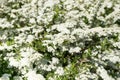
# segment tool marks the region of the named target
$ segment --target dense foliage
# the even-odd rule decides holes
[[[120,0],[0,0],[0,80],[120,80]]]

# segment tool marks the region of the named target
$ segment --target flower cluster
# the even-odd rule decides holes
[[[0,0],[0,80],[120,80],[120,0]]]

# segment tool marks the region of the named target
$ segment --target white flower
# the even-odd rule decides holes
[[[9,28],[13,27],[11,23],[6,20],[8,19],[3,18],[2,20],[0,17],[0,28]]]
[[[10,50],[14,47],[13,46],[9,46],[5,43],[2,43],[2,45],[0,45],[0,50],[4,50],[5,49]]]
[[[114,46],[120,48],[120,42],[117,42],[113,44]]]
[[[94,80],[98,80],[98,76],[96,74],[88,72],[83,72],[82,74],[82,72],[78,74],[75,78],[75,80],[90,80],[88,79]]]
[[[26,38],[26,42],[30,42],[29,43],[33,41],[34,40],[34,36],[32,35],[28,35],[27,40]]]
[[[34,53],[35,52],[32,48],[26,47],[27,48],[22,48],[20,49],[20,53],[22,57],[27,58],[31,56],[33,52]]]
[[[73,8],[75,4],[74,2],[76,1],[72,0],[67,0],[63,3],[66,5],[66,9],[69,10]]]
[[[19,36],[15,36],[15,39],[14,39],[16,43],[21,44],[26,41],[25,40],[26,37],[24,33],[20,33],[22,34],[19,34]]]
[[[31,63],[32,61],[34,64],[34,61],[38,61],[42,58],[42,54],[36,52],[29,57]]]
[[[120,80],[120,77],[116,79],[116,80]]]
[[[58,67],[56,71],[55,70],[55,74],[62,75],[64,75],[64,71],[62,67]]]
[[[1,80],[10,80],[10,78],[8,78],[12,75],[8,74],[3,74],[1,78]]]
[[[98,67],[97,72],[98,76],[99,74],[101,78],[102,77],[103,80],[114,80],[107,72],[103,67]]]
[[[31,47],[24,47],[20,49],[21,52],[25,52],[34,53],[36,51]]]
[[[33,24],[34,23],[36,22],[34,18],[32,18],[28,21]]]
[[[45,7],[53,7],[54,3],[53,0],[47,0],[45,3]]]
[[[112,2],[108,2],[106,3],[108,8],[111,8],[112,6]]]
[[[21,59],[19,65],[20,63],[19,68],[26,67],[24,66],[30,67],[30,62],[29,58],[23,58]]]
[[[32,6],[35,6],[38,0],[32,0],[31,3]]]
[[[55,52],[55,49],[53,47],[49,46],[47,46],[47,50],[50,52]]]
[[[70,33],[70,31],[64,26],[59,26],[58,25],[57,30],[63,33]]]
[[[30,80],[45,80],[45,79],[42,74],[44,74],[47,70],[48,74],[44,76],[51,80],[56,80],[57,76],[60,76],[65,74],[63,65],[60,67],[61,64],[58,57],[59,53],[78,53],[82,50],[80,49],[88,47],[89,49],[84,50],[84,53],[87,53],[90,49],[92,54],[91,53],[91,57],[95,63],[94,64],[90,66],[90,68],[94,67],[95,65],[97,68],[97,73],[91,73],[88,66],[86,71],[86,68],[87,67],[79,68],[80,72],[78,74],[75,78],[77,80],[87,80],[89,79],[98,80],[99,75],[104,80],[114,80],[109,74],[111,71],[110,69],[108,74],[108,71],[109,70],[104,69],[105,66],[103,65],[103,67],[99,67],[99,62],[105,65],[107,60],[113,63],[114,64],[107,64],[109,66],[116,66],[115,64],[120,62],[120,50],[118,50],[120,47],[120,30],[119,26],[120,12],[120,1],[118,0],[0,0],[0,53],[0,58],[4,58],[4,61],[8,61],[8,68],[5,67],[5,69],[10,69],[10,71],[13,66],[14,67],[18,69],[18,74],[22,74],[19,76],[15,76],[11,74],[12,76],[8,75],[10,74],[0,74],[0,75],[4,75],[0,78],[0,80],[9,80],[12,78],[11,77],[15,80],[21,80],[25,79]],[[42,53],[40,44],[33,43],[34,40],[40,40],[42,45],[47,49],[46,52]],[[87,46],[85,44],[86,39],[88,42],[88,40],[92,42],[97,41],[97,43]],[[8,41],[12,38],[13,39],[15,44],[7,46]],[[69,63],[65,69],[69,70],[72,67],[71,60],[69,60]],[[107,43],[101,42],[104,38],[108,39]],[[102,51],[103,46],[107,47],[106,51]],[[114,74],[110,74],[116,78],[117,79],[119,80],[119,76],[115,76]],[[107,46],[106,46],[108,42],[112,44]],[[56,75],[50,75],[49,77],[49,71],[51,73],[50,74],[54,74]],[[49,54],[47,53],[49,53],[54,56],[49,56]],[[114,49],[110,47],[113,45]],[[41,74],[38,74],[37,71],[41,73]],[[13,72],[15,71],[12,68]],[[83,72],[82,74],[82,70],[83,68]],[[86,65],[84,66],[87,66],[87,62]],[[98,41],[96,40],[99,39]],[[49,59],[52,58],[51,60]],[[34,68],[35,70],[32,69]]]
[[[14,57],[10,57],[9,60],[9,65],[11,66],[18,67],[19,65],[19,60],[18,62],[15,58],[14,60]]]
[[[53,64],[50,64],[47,68],[46,70],[49,71],[57,69],[55,68],[57,67]]]
[[[116,53],[113,53],[109,55],[105,55],[105,56],[101,58],[104,60],[109,60],[114,63],[120,62],[120,57],[116,55],[114,54]]]
[[[59,59],[54,57],[52,59],[52,64],[58,64],[59,63]]]
[[[74,48],[70,48],[69,52],[72,53],[79,53],[81,49],[80,47],[76,47]]]
[[[45,79],[41,74],[37,74],[36,71],[32,70],[31,70],[25,75],[27,78],[27,80],[45,80]]]

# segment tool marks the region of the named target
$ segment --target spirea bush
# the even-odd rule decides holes
[[[120,80],[120,0],[0,0],[0,80]]]

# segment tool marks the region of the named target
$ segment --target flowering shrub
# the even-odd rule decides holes
[[[0,0],[0,80],[120,80],[120,0]]]

